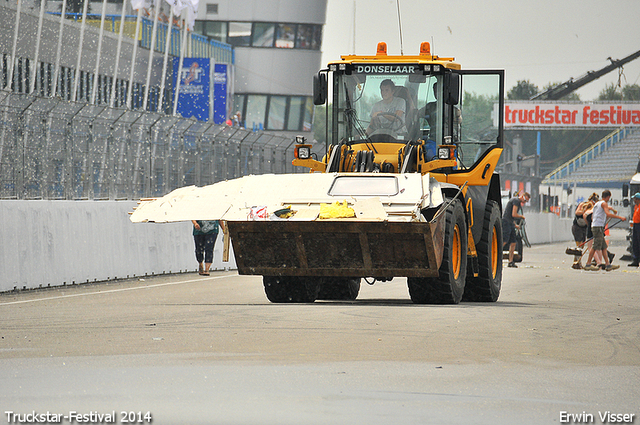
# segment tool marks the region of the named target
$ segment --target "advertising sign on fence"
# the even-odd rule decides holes
[[[227,82],[228,68],[226,64],[215,64],[212,58],[184,58],[182,71],[180,77],[180,88],[177,111],[181,115],[186,118],[194,117],[201,121],[213,121],[217,124],[225,123],[227,111],[228,86]],[[176,76],[178,75],[179,59],[174,57],[173,95],[175,98],[175,89],[177,85]]]
[[[219,124],[225,123],[227,116],[227,102],[228,88],[229,86],[227,82],[228,78],[228,66],[225,64],[215,64],[214,76],[213,81],[214,81],[213,110],[213,119],[214,123]]]
[[[534,128],[614,128],[630,126],[640,126],[640,103],[573,103],[551,102],[505,102],[504,121],[504,128]]]

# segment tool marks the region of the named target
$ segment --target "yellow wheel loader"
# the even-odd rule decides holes
[[[239,274],[262,275],[266,297],[273,302],[313,302],[318,299],[355,300],[363,278],[369,283],[406,276],[410,297],[414,303],[453,304],[465,301],[493,302],[499,298],[502,276],[502,238],[499,176],[494,172],[503,148],[504,71],[500,70],[465,70],[451,58],[433,56],[428,43],[423,43],[417,56],[389,56],[385,43],[380,43],[374,56],[345,55],[314,76],[314,104],[324,106],[327,119],[325,153],[317,155],[317,148],[300,137],[296,145],[294,165],[310,168],[306,174],[248,176],[200,188],[181,188],[159,199],[143,201],[132,215],[132,221],[174,221],[196,219],[226,219]]]

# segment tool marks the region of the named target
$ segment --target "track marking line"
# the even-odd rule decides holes
[[[171,282],[149,285],[139,286],[128,288],[124,288],[101,291],[90,292],[86,293],[64,295],[27,300],[13,301],[4,303],[0,303],[1,306],[30,303],[35,302],[46,301],[58,299],[97,295],[121,292],[152,288],[198,282],[202,282],[208,280],[214,280],[240,276],[237,273],[232,275],[229,275],[213,277],[193,279]]]

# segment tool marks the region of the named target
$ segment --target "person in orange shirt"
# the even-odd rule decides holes
[[[628,265],[633,267],[637,267],[640,265],[639,260],[640,262],[640,191],[632,197],[635,203],[635,207],[633,217],[633,222],[632,245],[634,260]]]

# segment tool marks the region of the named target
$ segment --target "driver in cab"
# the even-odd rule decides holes
[[[406,108],[406,103],[404,99],[394,96],[396,88],[394,82],[390,79],[384,79],[380,85],[382,100],[374,104],[371,113],[371,119],[370,124],[366,131],[368,136],[377,131],[385,132],[385,130],[395,133],[402,131],[405,125],[404,119]]]

